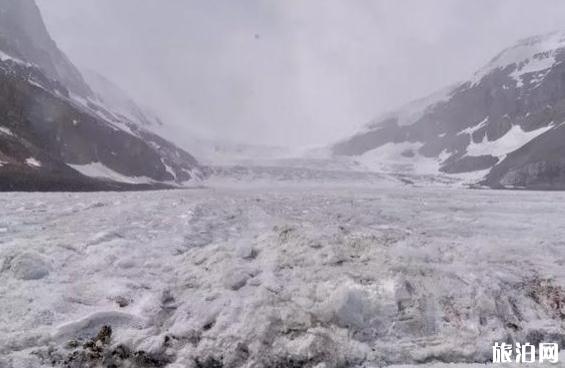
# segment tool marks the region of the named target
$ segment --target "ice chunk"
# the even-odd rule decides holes
[[[48,276],[49,272],[49,267],[47,263],[43,258],[36,254],[30,253],[24,253],[17,256],[11,260],[10,265],[10,269],[16,278],[23,280],[38,280]]]

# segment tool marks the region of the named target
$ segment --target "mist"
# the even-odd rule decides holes
[[[558,0],[535,1],[515,0],[427,0],[284,1],[250,0],[236,2],[228,0],[199,1],[175,0],[163,1],[141,0],[37,0],[47,25],[55,41],[80,68],[94,70],[114,81],[142,104],[158,112],[169,127],[182,136],[286,146],[323,145],[343,138],[379,114],[468,77],[505,47],[522,38],[559,29],[565,20],[565,3]]]
[[[565,56],[565,0],[0,0],[0,367],[206,367],[491,368],[532,363],[531,367],[564,366],[565,300]]]

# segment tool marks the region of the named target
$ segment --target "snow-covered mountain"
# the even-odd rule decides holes
[[[368,124],[365,129],[354,136],[333,145],[332,150],[335,155],[357,156],[359,161],[373,168],[386,171],[398,171],[460,175],[489,186],[536,189],[565,189],[565,63],[565,32],[556,32],[550,34],[528,38],[503,51],[467,81],[457,84],[429,97],[407,105]]]
[[[34,0],[0,0],[0,190],[85,190],[153,188],[180,184],[203,177],[203,171],[191,155],[147,129],[146,125],[159,124],[158,119],[150,117],[123,93],[93,90],[78,70],[60,50],[49,35]],[[96,83],[94,87],[99,88],[101,83]]]

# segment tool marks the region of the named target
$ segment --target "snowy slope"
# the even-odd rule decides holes
[[[493,187],[513,187],[553,189],[565,189],[565,175],[556,175],[554,171],[565,172],[565,164],[553,153],[561,148],[555,137],[550,146],[536,146],[546,136],[562,137],[558,127],[565,119],[565,93],[561,76],[565,70],[565,32],[556,32],[546,35],[533,37],[522,41],[503,51],[468,80],[371,122],[363,131],[332,146],[333,154],[358,157],[360,161],[370,167],[387,169],[401,164],[402,168],[412,168],[413,172],[432,172],[453,175],[471,175],[484,184]]]
[[[561,31],[529,38],[520,41],[515,45],[505,50],[498,55],[489,63],[474,75],[473,82],[478,83],[489,74],[497,70],[503,70],[509,67],[513,69],[511,75],[519,88],[523,86],[523,77],[532,73],[538,73],[538,82],[545,77],[544,72],[552,68],[555,64],[559,62],[556,57],[565,46],[565,32]]]

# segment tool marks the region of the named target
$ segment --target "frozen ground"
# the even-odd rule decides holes
[[[565,192],[506,192],[444,188],[391,187],[387,186],[311,186],[198,189],[156,192],[107,194],[0,194],[0,367],[31,368],[46,366],[81,367],[319,367],[377,367],[389,365],[430,363],[433,368],[480,367],[485,365],[445,365],[440,362],[488,362],[493,341],[563,341],[565,310]]]

